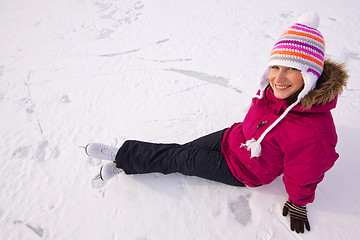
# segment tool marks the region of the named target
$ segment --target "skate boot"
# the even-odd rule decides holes
[[[89,143],[85,148],[86,153],[89,157],[97,159],[114,161],[119,148],[113,147],[106,145],[98,143]]]
[[[114,177],[122,171],[121,169],[117,168],[116,167],[116,163],[112,162],[111,163],[107,163],[101,167],[100,172],[100,176],[101,180],[106,181]]]

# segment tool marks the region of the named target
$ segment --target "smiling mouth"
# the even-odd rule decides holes
[[[282,85],[283,86],[277,85],[275,83],[275,87],[280,90],[284,90],[290,87],[292,85],[284,85],[286,86]]]

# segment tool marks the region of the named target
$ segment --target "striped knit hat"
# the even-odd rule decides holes
[[[241,145],[251,151],[251,157],[258,157],[261,153],[261,142],[269,131],[275,127],[287,114],[293,107],[297,105],[306,94],[316,86],[316,83],[323,70],[325,45],[324,39],[320,32],[316,29],[319,24],[319,16],[313,12],[309,12],[300,16],[297,22],[282,34],[280,38],[273,48],[270,55],[270,60],[267,68],[260,80],[260,95],[256,96],[258,98],[262,98],[266,87],[269,85],[269,72],[271,66],[281,66],[295,68],[301,71],[304,81],[304,88],[299,94],[297,100],[285,110],[283,114],[272,124],[269,126],[257,140],[252,139]]]
[[[324,39],[320,32],[316,29],[319,24],[319,17],[316,13],[310,12],[301,16],[296,24],[290,27],[280,38],[271,51],[269,65],[272,66],[276,65],[281,66],[292,67],[301,70],[303,75],[309,75],[304,77],[306,88],[310,90],[314,88],[317,80],[320,76],[323,70],[325,45]]]

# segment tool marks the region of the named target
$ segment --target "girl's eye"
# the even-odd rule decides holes
[[[272,69],[279,69],[279,67],[277,66],[271,66]]]
[[[301,71],[298,69],[290,67],[289,70]]]

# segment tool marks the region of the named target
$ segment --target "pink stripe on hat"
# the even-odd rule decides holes
[[[307,27],[304,25],[298,24],[294,24],[296,25],[292,26],[292,28],[298,30],[303,31],[309,33],[311,33],[321,38],[322,38],[322,35],[315,29],[308,27]]]
[[[273,51],[279,49],[289,50],[298,51],[306,54],[311,55],[315,57],[319,60],[323,62],[324,60],[324,55],[319,54],[313,51],[309,50],[305,48],[301,45],[300,44],[296,45],[288,44],[278,44],[280,45],[276,45],[273,49]]]

